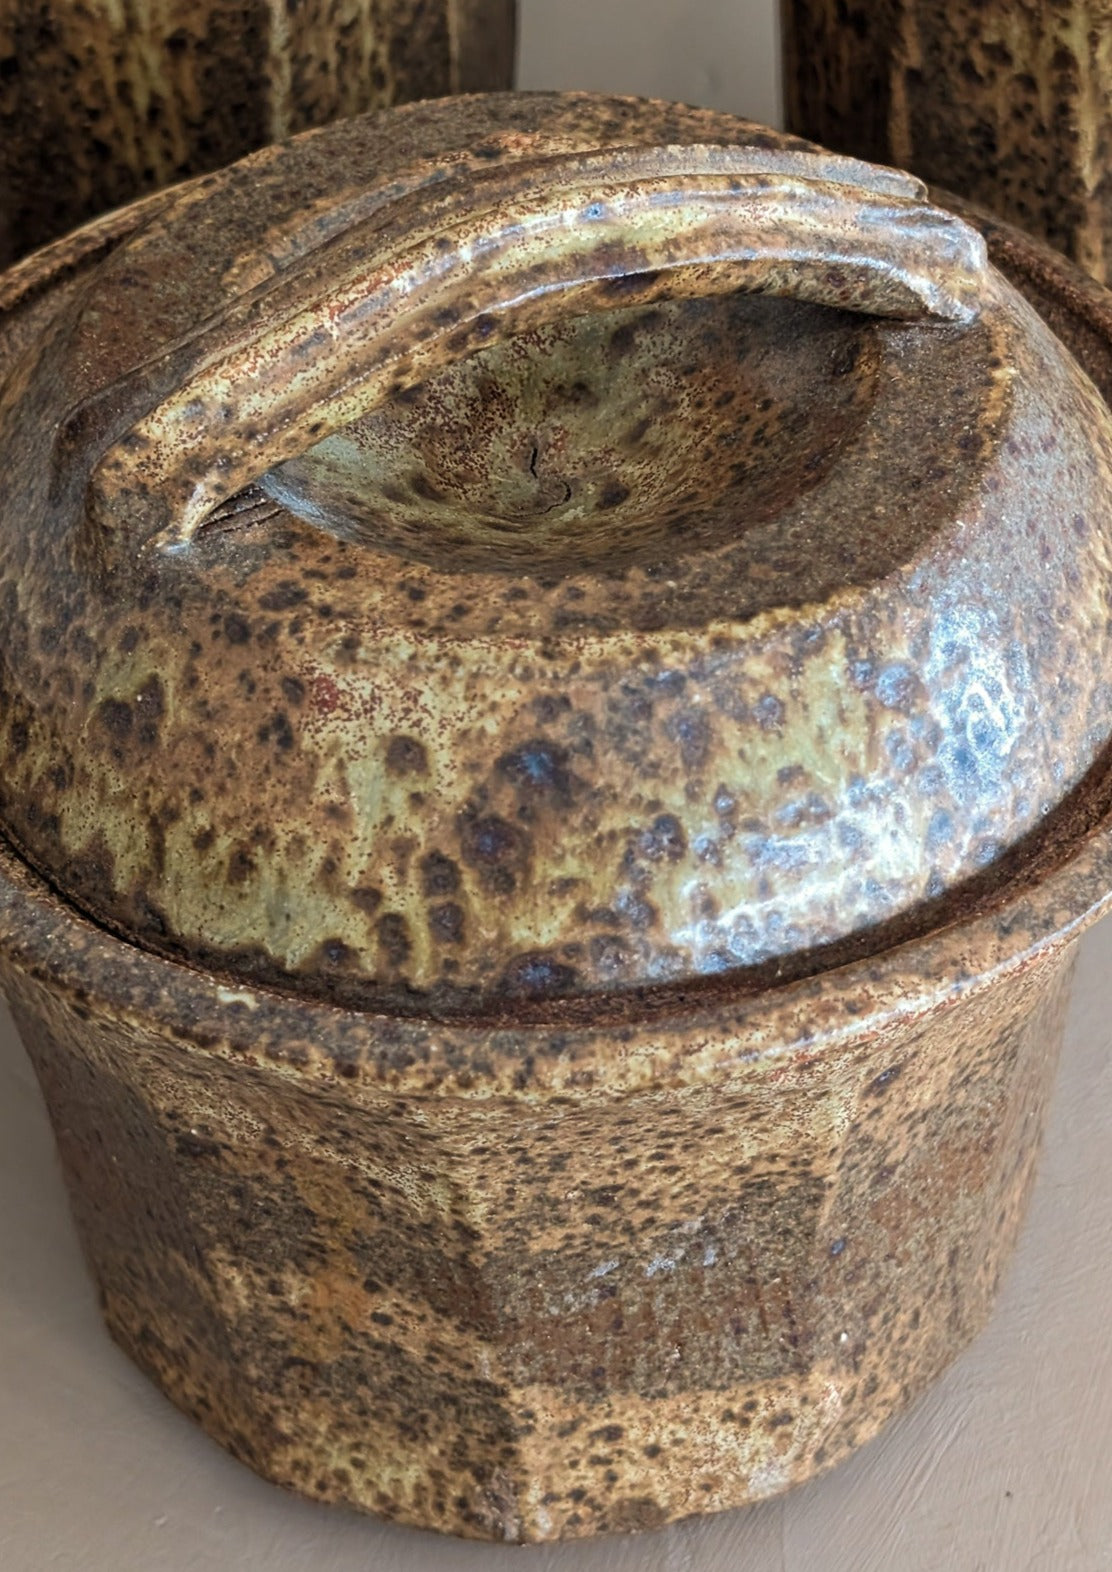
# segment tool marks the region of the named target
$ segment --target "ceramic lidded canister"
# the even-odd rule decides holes
[[[254,1468],[299,1490],[451,1532],[531,1540],[642,1526],[767,1495],[837,1460],[913,1397],[983,1320],[1020,1216],[1061,1022],[1073,937],[1108,897],[1104,760],[1111,722],[1110,414],[1085,372],[989,259],[977,229],[929,203],[918,182],[707,111],[585,95],[504,96],[414,106],[298,139],[80,233],[0,281],[0,818],[0,967],[51,1110],[79,1224],[114,1334],[179,1404]]]

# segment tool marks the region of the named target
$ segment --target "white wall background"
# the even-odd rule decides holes
[[[519,85],[524,88],[589,89],[663,97],[724,109],[765,123],[780,124],[781,88],[779,73],[777,0],[519,0],[520,27]]]

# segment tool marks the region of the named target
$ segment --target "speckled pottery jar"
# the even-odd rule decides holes
[[[77,225],[158,188],[223,166],[263,145],[345,116],[417,99],[510,87],[513,75],[517,0],[0,0],[0,269]]]
[[[1022,1215],[1060,1037],[1076,938],[1112,891],[1112,416],[1094,384],[1112,386],[1112,320],[1103,291],[1009,229],[963,222],[909,179],[709,111],[585,95],[506,95],[421,105],[342,123],[93,224],[0,278],[0,976],[49,1105],[78,1226],[113,1335],[179,1406],[258,1472],[303,1493],[458,1535],[529,1541],[643,1528],[765,1497],[836,1463],[915,1397],[983,1324]]]
[[[786,116],[792,130],[858,156],[892,162],[951,188],[1050,242],[1099,279],[1108,280],[1112,266],[1112,3],[1108,0],[781,0]]]

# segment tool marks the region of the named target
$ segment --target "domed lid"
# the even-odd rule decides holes
[[[1080,781],[1110,732],[1109,413],[1085,376],[1019,295],[987,263],[979,234],[927,202],[918,183],[706,111],[588,96],[506,96],[420,105],[314,132],[165,197],[76,283],[35,302],[12,283],[0,334],[0,814],[9,837],[79,908],[140,943],[233,973],[361,1005],[436,1012],[633,987],[765,964],[787,970],[825,945],[915,911],[991,866]]]

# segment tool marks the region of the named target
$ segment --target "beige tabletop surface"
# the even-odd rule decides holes
[[[480,1572],[990,1572],[1112,1572],[1112,926],[1110,921],[1085,939],[1067,1039],[1030,1214],[990,1327],[924,1399],[842,1468],[771,1503],[635,1538],[526,1550],[449,1541],[298,1501],[259,1480],[224,1454],[166,1402],[105,1337],[70,1222],[39,1093],[5,1014],[0,1022],[0,1572]],[[581,86],[680,97],[774,120],[778,111],[773,0],[523,0],[521,78],[525,86]]]

